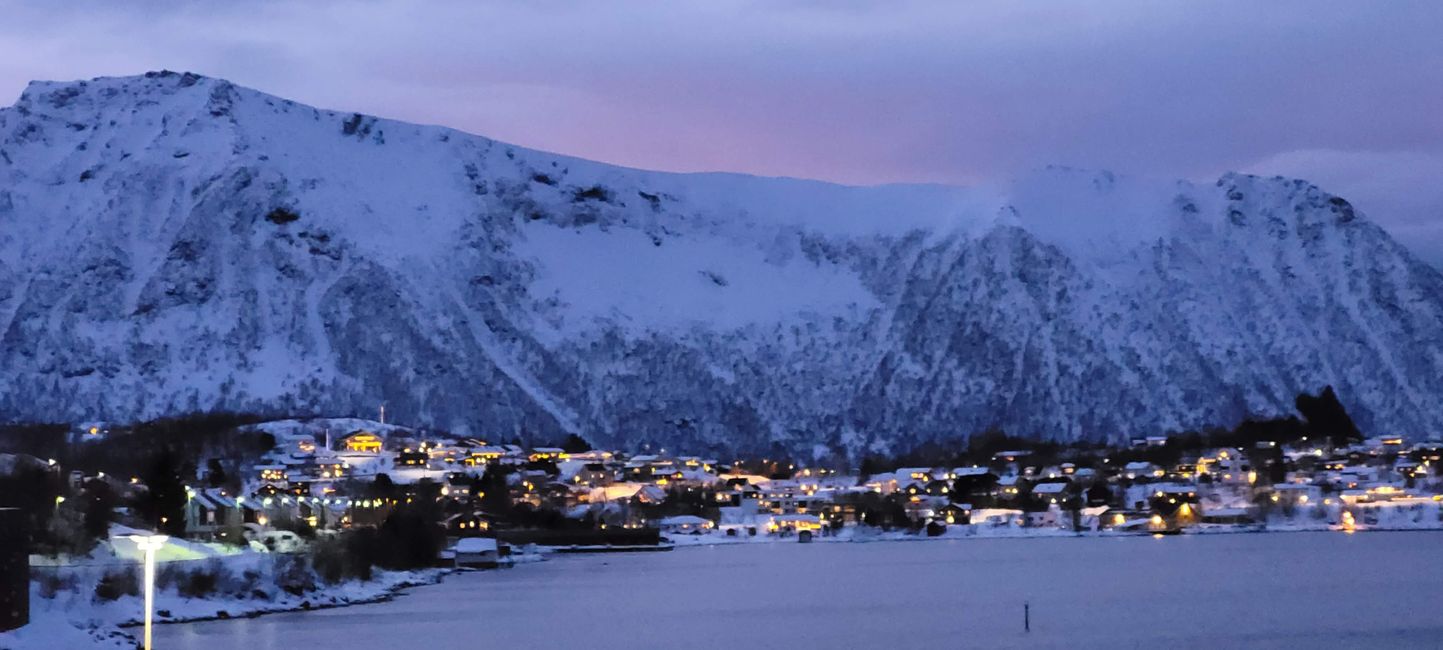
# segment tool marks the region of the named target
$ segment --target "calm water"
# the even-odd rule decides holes
[[[1086,539],[980,540],[858,544],[775,544],[681,549],[668,553],[571,556],[509,570],[457,575],[436,586],[418,588],[390,603],[248,619],[158,627],[155,647],[170,650],[251,650],[411,648],[450,649],[501,648],[728,648],[1261,647],[1270,648],[1443,647],[1443,533],[1302,533]],[[1023,632],[1023,602],[1031,603],[1031,633]]]

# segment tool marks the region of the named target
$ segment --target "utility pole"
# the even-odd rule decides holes
[[[385,406],[383,402],[379,409],[379,421],[381,424],[385,424]]]

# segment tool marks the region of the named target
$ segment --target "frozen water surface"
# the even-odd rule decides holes
[[[598,650],[642,648],[995,648],[999,647],[1222,648],[1440,647],[1443,643],[1443,533],[1318,533],[1112,538],[970,540],[867,544],[763,544],[681,549],[668,553],[572,556],[510,570],[455,575],[440,585],[415,589],[393,602],[314,612],[160,627],[155,647],[171,650],[248,650],[414,648],[583,648]],[[1023,602],[1031,602],[1032,630],[1023,632]]]

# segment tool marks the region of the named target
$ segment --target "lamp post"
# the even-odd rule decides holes
[[[155,568],[155,552],[161,548],[169,536],[161,535],[130,535],[129,537],[144,553],[144,639],[143,646],[144,650],[152,650],[152,622]]]

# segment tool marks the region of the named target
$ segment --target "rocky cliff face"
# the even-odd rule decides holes
[[[676,175],[624,169],[527,150],[450,130],[320,110],[192,74],[154,73],[140,77],[32,84],[0,122],[0,420],[131,419],[187,410],[224,408],[325,415],[371,414],[383,402],[394,419],[499,438],[578,432],[599,443],[720,452],[783,449],[804,454],[903,449],[922,441],[960,438],[989,427],[1055,439],[1102,438],[1233,423],[1246,416],[1290,413],[1295,394],[1333,384],[1365,431],[1423,435],[1443,424],[1443,279],[1340,199],[1302,181],[1227,175],[1210,185],[1148,181],[1054,168],[995,188],[893,186],[866,188],[719,174]]]

